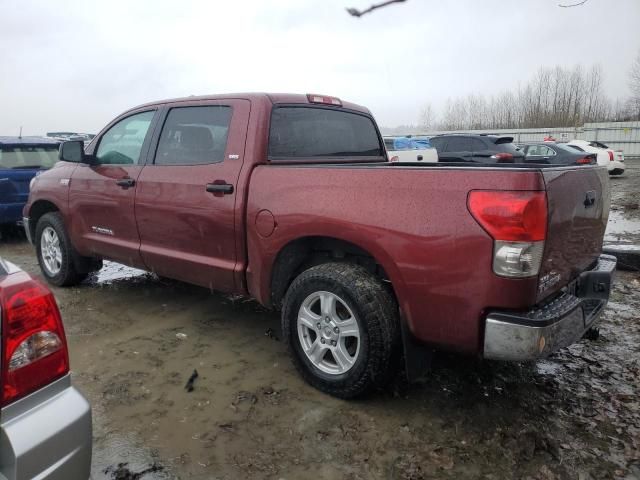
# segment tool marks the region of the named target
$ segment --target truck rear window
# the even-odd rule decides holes
[[[53,166],[58,159],[58,145],[51,145],[49,146],[18,146],[14,147],[8,146],[3,146],[0,150],[0,168],[9,169],[47,169]]]
[[[375,126],[371,118],[361,114],[320,107],[275,107],[272,113],[269,140],[269,159],[282,160],[321,158],[365,157],[384,157],[383,149]]]

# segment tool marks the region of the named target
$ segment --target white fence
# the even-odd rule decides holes
[[[612,149],[624,151],[625,157],[640,157],[640,120],[631,122],[620,122],[588,123],[581,127],[547,128],[523,129],[473,130],[455,131],[438,131],[426,132],[425,135],[433,135],[447,133],[492,133],[503,135],[513,136],[515,142],[536,141],[542,141],[548,134],[552,134],[558,141],[568,141],[574,139],[592,141],[596,140],[607,145]]]

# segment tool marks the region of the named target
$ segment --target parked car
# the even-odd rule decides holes
[[[390,162],[413,162],[417,161],[434,162],[438,162],[438,155],[436,150],[430,143],[428,138],[419,138],[402,136],[398,137],[393,137],[389,136],[383,138]]]
[[[610,175],[620,175],[624,173],[625,169],[624,156],[621,151],[614,151],[601,142],[580,140],[573,140],[567,143],[570,147],[580,151],[597,154],[598,164],[601,165],[606,166]]]
[[[332,395],[349,398],[386,384],[395,373],[403,353],[409,377],[414,378],[426,362],[425,346],[504,360],[530,360],[543,357],[579,339],[598,319],[607,300],[616,258],[600,255],[610,202],[607,170],[593,166],[550,167],[542,165],[497,166],[493,164],[389,163],[377,126],[368,109],[323,95],[238,94],[187,98],[149,103],[125,112],[107,125],[84,151],[82,142],[64,142],[57,166],[36,178],[24,214],[25,231],[34,244],[43,276],[53,285],[75,285],[106,258],[214,290],[250,296],[265,306],[282,310],[283,337],[296,367],[310,384]],[[477,137],[511,155],[522,155],[509,140]]]
[[[59,141],[44,138],[30,137],[0,137],[0,226],[15,224],[22,220],[22,210],[28,198],[30,180],[44,170],[48,169],[57,161]]]
[[[592,165],[597,164],[597,154],[593,153],[581,152],[563,143],[556,143],[548,141],[542,142],[534,142],[517,144],[518,148],[525,154],[525,163],[529,163],[563,165]]]
[[[447,134],[430,137],[430,143],[436,148],[440,162],[488,163],[492,164],[505,163],[524,163],[524,155],[513,143],[513,137],[492,135],[472,134]]]
[[[0,442],[0,480],[22,480],[33,479],[52,480],[89,479],[92,448],[92,427],[90,406],[84,397],[71,384],[67,346],[62,320],[54,297],[47,287],[14,265],[0,258]]]

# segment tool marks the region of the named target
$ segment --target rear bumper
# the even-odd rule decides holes
[[[90,407],[87,400],[72,386],[68,375],[46,387],[2,409],[2,423],[0,427],[0,480],[24,480],[28,479],[51,480],[88,479],[90,474],[92,447],[92,424]]]
[[[618,160],[614,160],[609,162],[607,166],[608,168],[608,172],[613,175],[618,175],[624,173],[625,169],[625,164],[622,162]]]
[[[483,357],[491,359],[517,361],[533,360],[543,358],[560,349],[570,345],[580,339],[586,331],[597,323],[608,301],[613,274],[616,266],[616,257],[601,254],[594,269],[581,274],[577,281],[558,297],[545,305],[526,312],[504,312],[498,311],[490,312],[486,319]]]

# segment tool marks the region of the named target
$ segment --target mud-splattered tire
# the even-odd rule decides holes
[[[290,286],[283,301],[282,322],[283,338],[286,340],[293,363],[306,381],[317,389],[334,396],[347,399],[360,396],[387,384],[398,369],[398,356],[400,352],[400,336],[398,310],[395,300],[383,284],[363,267],[347,263],[327,263],[310,268],[299,275]]]
[[[37,256],[41,271],[46,280],[50,283],[57,286],[71,286],[79,283],[86,278],[89,272],[79,271],[78,264],[85,259],[77,254],[73,248],[65,228],[63,220],[60,214],[56,212],[50,212],[40,218],[36,226],[35,243]]]

